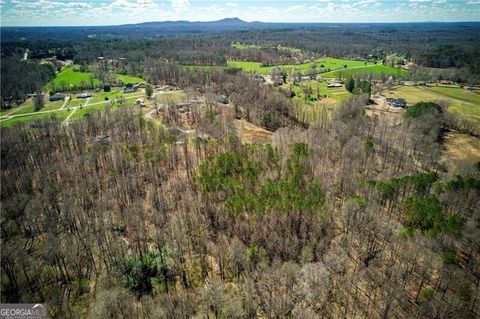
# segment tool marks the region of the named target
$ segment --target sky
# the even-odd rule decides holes
[[[74,0],[0,0],[1,26],[26,26],[113,25],[154,21],[176,20],[207,21],[236,17],[246,21],[281,22],[394,22],[455,21],[480,21],[480,0],[317,0],[309,1],[273,0],[265,1],[243,0],[230,0],[224,1],[208,0]]]

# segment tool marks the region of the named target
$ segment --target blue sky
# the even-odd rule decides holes
[[[271,1],[237,0],[218,1],[210,0],[205,1],[185,0],[25,0],[0,0],[2,26],[77,25],[107,25],[169,20],[211,21],[228,17],[238,17],[247,21],[284,22],[410,22],[433,21],[480,21],[480,0],[357,0]]]

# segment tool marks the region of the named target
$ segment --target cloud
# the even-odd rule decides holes
[[[177,12],[182,12],[187,11],[190,5],[190,4],[189,0],[171,0],[171,5],[173,9]]]
[[[157,7],[153,0],[115,0],[108,6],[115,9],[130,10],[142,11],[143,10],[152,10],[157,8]]]
[[[356,2],[361,5],[376,3],[378,1],[374,0],[364,0]]]
[[[475,5],[480,4],[480,0],[476,0],[474,1],[469,1],[465,3],[468,5]]]
[[[109,5],[112,7],[129,8],[136,8],[138,4],[139,3],[128,2],[130,1],[124,0],[115,0]]]
[[[331,11],[335,10],[336,6],[334,3],[330,2],[329,2],[327,6],[327,10],[330,11]]]
[[[201,7],[199,10],[203,12],[207,13],[211,16],[218,16],[222,14],[225,10],[225,7],[215,4],[212,5],[204,7]]]
[[[238,6],[238,4],[233,2],[228,2],[227,4],[226,2],[226,7],[233,8],[237,8]]]
[[[11,2],[16,8],[31,9],[53,9],[64,8],[81,9],[92,8],[92,4],[85,2],[63,2],[46,0],[42,0],[33,2],[29,2],[18,0],[14,0]]]

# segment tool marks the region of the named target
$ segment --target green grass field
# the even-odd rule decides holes
[[[185,93],[177,92],[168,92],[170,93],[165,93],[157,94],[156,97],[157,102],[161,104],[170,104],[174,103],[176,104],[185,102],[187,98]]]
[[[111,92],[107,92],[101,91],[97,92],[93,92],[92,97],[88,99],[84,98],[77,98],[73,95],[72,94],[72,98],[69,102],[69,107],[75,107],[80,105],[80,104],[84,105],[87,101],[87,99],[89,104],[90,104],[107,101],[104,99],[108,97],[108,100],[118,99],[122,94],[126,98],[130,96],[136,96],[138,97],[143,95],[144,94],[140,91],[137,92],[124,94],[122,90],[112,90]]]
[[[16,124],[23,123],[32,122],[38,120],[55,119],[59,121],[63,121],[68,115],[70,112],[66,110],[62,110],[62,111],[51,112],[47,113],[41,113],[37,114],[29,115],[13,118],[8,120],[2,121],[0,126],[4,128],[10,127]]]
[[[329,70],[343,69],[346,64],[347,68],[358,68],[363,67],[367,68],[370,66],[375,66],[375,64],[371,62],[362,61],[358,60],[353,60],[339,59],[328,57],[324,57],[315,60],[311,62],[299,64],[291,64],[274,66],[262,67],[260,62],[242,61],[228,61],[227,65],[233,67],[242,68],[246,72],[258,73],[263,74],[267,74],[271,73],[272,69],[276,67],[289,73],[294,70],[297,70],[303,73],[312,69],[313,65],[314,66],[319,69],[331,69]]]
[[[208,70],[223,71],[226,67],[227,66],[215,65],[197,65],[187,64],[183,64],[182,67],[188,69],[195,69]]]
[[[273,48],[284,51],[287,51],[299,53],[301,52],[301,50],[297,48],[282,46],[281,45],[275,46],[263,46],[247,44],[237,42],[237,43],[232,44],[231,47],[239,50],[254,49],[269,48]]]
[[[58,91],[62,91],[67,90],[72,87],[80,88],[84,87],[85,88],[93,86],[97,86],[101,84],[100,80],[96,79],[92,73],[78,71],[78,66],[72,66],[64,68],[61,72],[59,72],[54,80],[48,83],[45,87],[47,90]]]
[[[33,99],[29,98],[22,104],[15,108],[10,109],[10,115],[15,115],[22,114],[31,113],[35,112],[34,106]],[[63,105],[64,101],[60,101],[50,102],[46,98],[44,106],[40,111],[43,111],[54,110],[58,109]]]
[[[476,106],[475,106],[468,104],[455,104],[457,105],[453,105],[449,106],[448,110],[457,114],[465,118],[466,118],[475,123],[480,127],[480,104]]]
[[[445,100],[445,97],[430,91],[423,88],[411,86],[401,86],[397,88],[390,91],[386,91],[382,94],[386,97],[399,98],[404,98],[409,105],[414,104],[423,101],[436,101],[441,99]]]
[[[313,80],[311,81],[307,81],[291,86],[296,95],[294,99],[305,103],[305,94],[303,88],[311,88],[312,92],[311,96],[315,97],[320,96],[319,101],[307,101],[307,103],[312,104],[319,102],[326,97],[334,100],[338,102],[343,100],[353,95],[346,90],[344,86],[337,88],[327,88],[327,82],[318,82]]]
[[[134,76],[119,74],[115,74],[115,77],[119,80],[123,82],[123,84],[130,84],[128,83],[134,84],[142,82],[146,82],[145,81],[143,78]]]
[[[243,50],[254,48],[260,49],[261,47],[262,46],[255,45],[245,44],[237,42],[237,43],[232,44],[231,47],[236,49]]]
[[[144,98],[143,92],[139,92],[127,94],[123,94],[122,90],[115,90],[110,92],[96,92],[86,105],[87,99],[76,99],[74,96],[68,105],[70,110],[57,110],[63,105],[63,101],[47,102],[44,108],[40,112],[35,114],[32,99],[28,100],[18,108],[18,110],[11,115],[26,115],[16,117],[9,119],[2,119],[1,123],[1,127],[10,127],[16,123],[23,123],[43,119],[49,119],[53,117],[59,120],[65,120],[69,114],[73,113],[70,119],[72,120],[82,118],[91,113],[105,110],[107,105],[104,97],[109,97],[110,101],[117,99],[121,96],[125,97],[126,107],[130,107],[135,106],[135,103],[138,98]],[[156,99],[161,103],[181,103],[186,101],[186,94],[181,92],[166,93],[158,94]],[[74,111],[72,107],[77,107],[81,104],[85,105],[81,109],[79,108]],[[119,108],[118,104],[113,103],[112,109]],[[47,113],[40,113],[43,111],[55,111]],[[7,111],[11,112],[13,109]]]
[[[480,126],[480,100],[477,93],[468,91],[461,88],[445,87],[425,87],[401,86],[391,91],[383,92],[384,96],[389,97],[402,98],[406,99],[407,103],[411,105],[423,101],[443,101],[447,102],[449,107],[448,110],[470,120]],[[464,99],[464,103],[458,101]]]
[[[436,92],[449,97],[456,99],[464,100],[469,102],[476,103],[480,105],[480,93],[468,90],[458,87],[435,86],[428,86],[429,89]]]
[[[403,77],[407,71],[403,69],[395,68],[390,66],[378,64],[379,65],[372,65],[361,67],[356,67],[348,69],[341,69],[321,74],[324,78],[345,78],[353,75],[364,74],[369,74],[379,75],[383,74],[392,75],[398,78]]]
[[[106,108],[106,104],[104,103],[99,103],[101,104],[92,105],[84,107],[81,109],[77,109],[70,118],[71,119],[79,119],[86,116],[88,114],[99,111],[104,111]],[[114,109],[117,107],[113,107],[110,109]]]
[[[107,106],[107,101],[100,99],[98,101],[90,100],[89,104],[81,109],[77,109],[70,119],[78,119],[84,117],[88,114],[99,111],[104,111]],[[123,96],[125,99],[125,107],[129,107],[136,106],[135,103],[138,98],[143,98],[140,92],[136,92],[138,93],[124,94]],[[117,95],[111,95],[110,100],[116,99],[123,94],[116,90]],[[112,110],[118,108],[118,104],[114,103],[110,108]],[[114,93],[113,91],[108,93]]]

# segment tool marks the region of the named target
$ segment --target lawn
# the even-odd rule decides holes
[[[182,67],[185,68],[190,69],[194,69],[209,70],[222,71],[226,68],[225,66],[217,65],[200,65],[186,64],[182,64]]]
[[[182,103],[186,101],[186,97],[185,93],[177,92],[170,92],[166,93],[163,93],[157,94],[155,98],[158,103],[161,104],[175,104]]]
[[[119,80],[124,84],[134,84],[144,82],[146,81],[144,79],[140,77],[127,75],[119,74],[115,74],[115,77]]]
[[[22,104],[14,109],[9,110],[12,112],[10,115],[15,115],[22,114],[31,113],[35,112],[34,106],[32,98],[29,98]],[[44,107],[40,110],[38,111],[45,111],[54,110],[58,109],[63,105],[64,101],[57,101],[51,102],[47,100],[49,99],[45,99],[45,103]]]
[[[94,93],[92,98],[90,99],[89,104],[97,103],[98,102],[102,102],[106,101],[105,98],[109,98],[107,99],[110,100],[116,99],[123,95],[125,97],[134,96],[138,96],[145,95],[141,92],[128,93],[124,94],[122,90],[113,90],[109,92],[102,92],[104,91]]]
[[[124,94],[122,90],[113,90],[109,92],[100,91],[98,92],[93,92],[92,97],[88,99],[87,98],[77,98],[73,96],[69,103],[69,107],[75,107],[80,105],[80,104],[84,105],[88,100],[88,104],[92,104],[101,102],[105,102],[107,97],[109,101],[110,100],[118,99],[122,94],[126,99],[133,96],[137,98],[143,97],[144,93],[140,92],[140,91],[132,93],[128,93]]]
[[[237,42],[237,43],[232,44],[231,47],[237,49],[242,50],[254,48],[260,49],[261,47],[262,46],[255,45],[245,44]]]
[[[435,86],[429,86],[428,88],[443,95],[453,98],[463,100],[470,102],[475,103],[480,105],[480,93],[475,92],[470,90],[466,90],[462,88],[458,87]]]
[[[79,72],[79,66],[71,66],[65,68],[60,72],[57,75],[55,79],[47,84],[46,87],[47,90],[56,91],[63,91],[67,90],[72,87],[77,89],[86,88],[90,88],[93,86],[98,86],[101,84],[100,80],[96,79],[92,73],[84,72]]]
[[[47,113],[42,113],[23,116],[14,118],[7,120],[1,122],[1,127],[5,128],[13,126],[14,124],[21,123],[31,122],[36,120],[55,119],[62,121],[68,116],[69,112],[70,111],[63,110],[59,111]]]
[[[284,51],[287,51],[299,53],[301,52],[301,50],[297,48],[282,46],[281,45],[275,46],[265,46],[246,44],[237,42],[237,43],[232,44],[231,47],[239,50],[254,49],[269,48],[273,48]]]
[[[414,104],[423,101],[430,101],[445,100],[447,99],[443,96],[436,93],[423,88],[411,86],[401,86],[393,90],[384,92],[383,94],[385,97],[402,98],[406,100],[409,105]]]
[[[468,100],[474,101],[476,97],[477,93],[471,92],[458,88],[454,88],[440,87],[436,88],[432,87],[424,87],[402,86],[390,91],[384,92],[384,96],[389,97],[402,98],[406,99],[407,103],[411,105],[423,101],[446,101],[449,106],[448,110],[472,121],[480,126],[480,102],[476,105],[468,102]],[[464,103],[459,103],[458,98],[467,101]]]
[[[2,116],[11,112],[17,108],[18,107],[13,107],[9,109],[0,109],[0,116]]]
[[[453,132],[449,132],[444,135],[443,140],[444,151],[442,157],[442,161],[446,166],[449,172],[456,174],[458,170],[463,164],[465,160],[480,160],[480,139],[477,138],[471,135]]]
[[[327,98],[333,99],[337,101],[341,101],[351,96],[352,94],[346,90],[344,86],[337,88],[327,88],[327,82],[318,82],[313,80],[309,81],[302,82],[291,87],[294,92],[297,95],[293,98],[299,101],[305,102],[304,91],[303,93],[303,88],[310,88],[312,92],[311,96],[315,97],[320,96],[320,100],[326,97]],[[311,103],[308,100],[307,103]]]
[[[100,104],[86,106],[81,109],[77,109],[73,115],[71,116],[69,120],[78,119],[84,117],[85,117],[85,115],[98,111],[102,111],[106,109],[106,105],[104,103],[100,103]],[[113,106],[112,109],[114,108]]]
[[[449,106],[448,110],[468,119],[480,126],[480,104],[476,106],[469,104],[451,104],[453,105]]]
[[[345,69],[341,69],[321,74],[324,78],[345,78],[349,76],[360,74],[369,74],[379,75],[384,74],[391,75],[395,76],[399,78],[403,77],[406,73],[406,70],[393,67],[385,65],[377,64],[379,65],[372,65],[360,67],[354,67]]]
[[[263,67],[262,67],[260,62],[242,61],[228,61],[228,66],[242,68],[246,72],[251,72],[263,74],[269,74],[275,66],[289,73],[294,70],[297,70],[303,73],[312,69],[313,66],[319,69],[332,70],[343,69],[346,64],[347,68],[367,68],[376,66],[374,63],[360,60],[354,60],[340,59],[328,57],[323,57],[307,63],[297,64],[291,64]]]
[[[70,119],[78,119],[84,117],[88,114],[90,114],[97,111],[104,111],[106,108],[106,103],[98,103],[100,104],[88,105],[86,106],[81,109],[77,109]],[[137,99],[132,96],[125,98],[126,102],[126,107],[130,107],[135,105],[135,100]],[[111,108],[112,110],[118,108],[118,104],[114,104]]]

